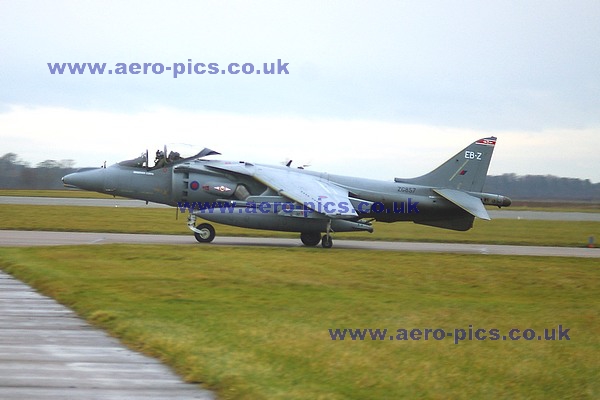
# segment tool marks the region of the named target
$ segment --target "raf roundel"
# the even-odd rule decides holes
[[[200,183],[196,181],[192,181],[190,185],[190,188],[193,190],[198,190],[200,186],[199,184]]]

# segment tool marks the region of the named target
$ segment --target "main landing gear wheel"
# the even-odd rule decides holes
[[[321,244],[323,248],[331,248],[333,245],[333,241],[331,236],[327,235],[323,235],[322,237]]]
[[[197,231],[198,230],[202,232],[199,233],[194,231],[194,235],[197,241],[201,243],[209,243],[213,241],[215,237],[215,230],[213,226],[209,224],[205,223],[203,223],[196,226]]]
[[[321,240],[321,236],[319,232],[302,232],[300,236],[302,243],[306,246],[317,246]]]

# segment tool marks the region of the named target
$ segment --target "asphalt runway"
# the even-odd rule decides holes
[[[5,204],[38,205],[56,205],[79,206],[108,207],[118,207],[135,208],[139,207],[160,208],[169,208],[165,204],[149,203],[139,200],[113,199],[109,198],[103,199],[67,198],[35,197],[0,196],[0,205]],[[508,208],[500,209],[487,210],[492,219],[512,219],[535,220],[570,221],[591,221],[600,222],[600,213],[590,212],[571,212],[549,211],[512,211]]]
[[[192,234],[186,235],[130,234],[110,233],[68,232],[24,231],[13,231],[1,230],[0,235],[0,246],[33,246],[56,245],[106,244],[111,243],[142,244],[163,244],[193,246],[194,250],[201,251],[204,246],[251,246],[288,247],[303,247],[299,239],[272,238],[222,237],[217,236],[211,244],[203,244],[197,243]],[[593,248],[500,245],[478,244],[403,242],[340,240],[334,240],[334,249],[358,249],[411,252],[454,253],[529,256],[546,256],[600,258],[600,249]]]

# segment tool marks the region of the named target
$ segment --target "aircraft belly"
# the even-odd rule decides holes
[[[242,215],[219,213],[221,212],[210,213],[205,211],[197,215],[201,218],[209,221],[246,228],[268,230],[295,232],[305,232],[316,231],[321,232],[325,230],[327,224],[326,220],[311,218],[297,218],[285,216],[281,216],[276,214],[240,214]]]
[[[328,219],[324,218],[298,217],[283,215],[272,213],[255,213],[246,214],[244,208],[237,208],[231,213],[223,213],[219,210],[215,209],[211,213],[208,209],[195,213],[198,217],[212,222],[241,227],[255,229],[280,231],[291,232],[325,232],[327,228]],[[373,232],[373,228],[369,225],[353,221],[332,219],[332,231],[337,232],[366,231]],[[237,213],[237,211],[242,211],[242,213]]]

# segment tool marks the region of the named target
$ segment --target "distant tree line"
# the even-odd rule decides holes
[[[73,160],[46,160],[37,164],[35,167],[31,167],[29,163],[23,161],[14,153],[5,153],[0,159],[0,189],[63,189],[63,185],[61,179],[64,175],[76,171],[73,167],[75,163]]]
[[[514,200],[556,201],[560,200],[594,202],[600,202],[600,183],[591,183],[589,179],[563,178],[550,175],[531,175],[521,176],[514,174],[505,174],[498,176],[487,176],[484,192],[503,194]],[[23,161],[14,153],[6,153],[0,159],[0,189],[63,189],[61,178],[65,175],[74,171],[74,160],[48,160],[38,163],[35,167],[31,167],[29,163]]]
[[[520,176],[513,173],[497,176],[488,176],[485,183],[484,192],[504,194],[514,200],[521,200],[552,201],[559,200],[593,202],[600,202],[600,183],[593,183],[588,179],[567,178],[548,175],[530,175]]]

